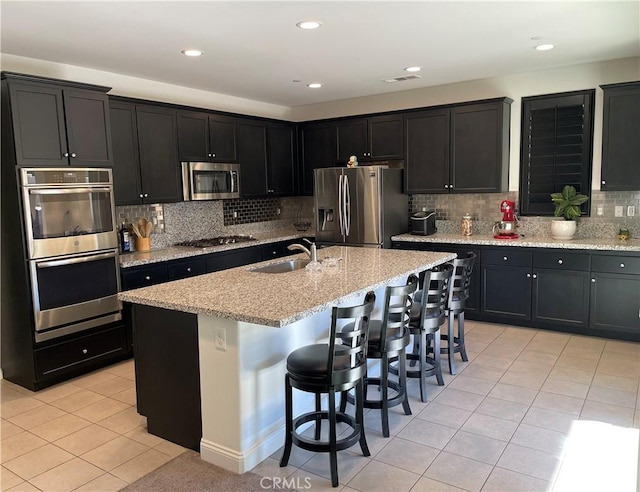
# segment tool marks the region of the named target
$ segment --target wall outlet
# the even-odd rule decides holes
[[[281,214],[281,208],[278,207],[276,210],[276,214],[279,215]]]
[[[238,217],[238,213],[237,211],[233,211],[233,218],[237,218]]]
[[[223,351],[226,351],[227,348],[226,343],[226,329],[222,327],[220,327],[215,329],[215,345],[216,349]]]
[[[630,204],[627,208],[627,216],[629,217],[633,217],[635,214],[635,206],[631,205]]]
[[[623,217],[623,206],[615,206],[615,217]]]
[[[598,206],[597,209],[597,216],[603,216],[604,214],[604,207],[602,206]]]

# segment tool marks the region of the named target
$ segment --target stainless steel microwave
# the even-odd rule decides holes
[[[206,162],[181,162],[182,172],[183,196],[184,201],[203,200],[210,200],[236,198],[240,198],[240,164],[234,164],[212,163]]]

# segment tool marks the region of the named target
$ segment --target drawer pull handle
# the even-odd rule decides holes
[[[621,268],[624,268],[625,266],[624,262],[623,264],[622,262],[620,265]]]
[[[191,272],[191,267],[188,267],[187,270],[187,272]]]
[[[83,349],[82,352],[83,354],[87,354],[88,352],[88,350],[87,349]]]
[[[151,277],[149,276],[145,276],[145,280],[151,280]]]
[[[504,261],[507,261],[508,259],[507,255],[506,257],[505,255],[503,258]]]
[[[558,264],[563,264],[563,260],[561,259],[559,259],[558,262]]]

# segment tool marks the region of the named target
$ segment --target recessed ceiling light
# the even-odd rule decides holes
[[[408,72],[417,72],[421,70],[421,67],[417,66],[409,66],[411,67],[406,67],[404,70]]]
[[[186,56],[193,57],[197,57],[202,55],[203,53],[203,51],[192,49],[185,49],[180,52]]]
[[[322,86],[322,84],[320,83],[312,83],[308,84],[308,87],[314,89],[323,87]]]
[[[309,30],[316,29],[322,26],[322,23],[318,21],[301,21],[296,24],[297,27],[302,29]]]
[[[546,51],[550,50],[554,48],[554,45],[552,44],[543,44],[535,46],[535,49],[539,51]]]

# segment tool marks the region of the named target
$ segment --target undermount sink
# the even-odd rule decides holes
[[[303,259],[297,258],[274,263],[259,267],[249,269],[249,271],[253,272],[275,274],[284,273],[294,271],[300,269],[305,268],[310,261],[309,259]]]

